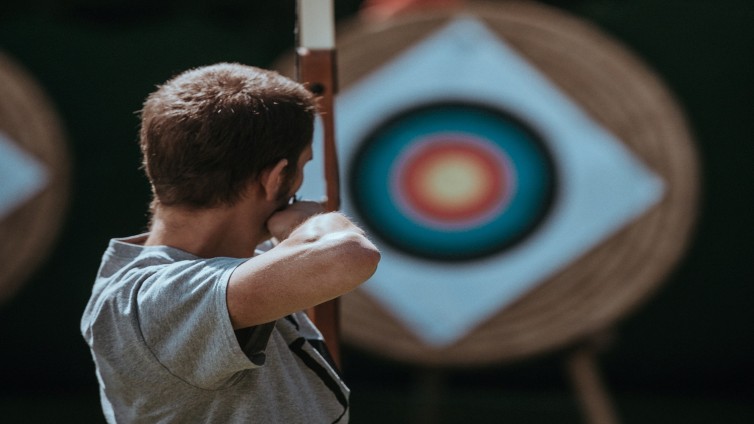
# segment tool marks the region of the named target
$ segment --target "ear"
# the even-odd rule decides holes
[[[273,201],[277,199],[278,193],[282,186],[285,179],[284,176],[284,170],[288,164],[288,159],[281,159],[279,162],[263,171],[260,176],[260,183],[264,189],[265,199],[269,201]]]

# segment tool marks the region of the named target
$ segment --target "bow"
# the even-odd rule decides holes
[[[334,131],[334,97],[337,90],[336,77],[335,38],[333,0],[297,0],[297,31],[296,66],[297,80],[305,84],[318,98],[319,113],[323,129],[324,139],[324,162],[327,199],[325,205],[326,211],[336,211],[340,207],[339,174]],[[339,338],[339,300],[335,299],[310,309],[308,313],[323,335],[335,363],[340,365]]]

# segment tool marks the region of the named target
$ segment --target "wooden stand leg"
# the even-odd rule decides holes
[[[577,395],[583,412],[586,417],[586,421],[591,424],[617,424],[618,421],[607,392],[604,387],[596,361],[597,350],[594,346],[587,343],[573,351],[566,359],[566,365],[569,376]]]

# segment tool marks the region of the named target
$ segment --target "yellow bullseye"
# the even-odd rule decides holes
[[[504,168],[495,156],[477,144],[449,139],[443,139],[420,146],[405,162],[400,175],[402,197],[410,209],[425,219],[448,223],[459,223],[481,218],[493,212],[503,202],[506,195],[506,178]]]
[[[450,212],[457,211],[467,208],[471,204],[478,204],[489,191],[492,185],[487,174],[474,157],[447,154],[443,154],[426,163],[417,173],[419,178],[418,185],[423,188],[418,192],[424,202],[434,208]]]

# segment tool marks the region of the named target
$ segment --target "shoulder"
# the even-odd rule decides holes
[[[227,282],[234,269],[245,260],[230,258],[201,259],[182,251],[162,246],[145,248],[140,246],[128,245],[113,248],[112,243],[105,255],[93,288],[92,294],[84,314],[85,320],[91,321],[100,320],[109,316],[128,316],[136,313],[143,318],[149,316],[158,316],[164,313],[168,307],[188,310],[201,305],[208,306],[207,302],[218,303],[224,299]]]

